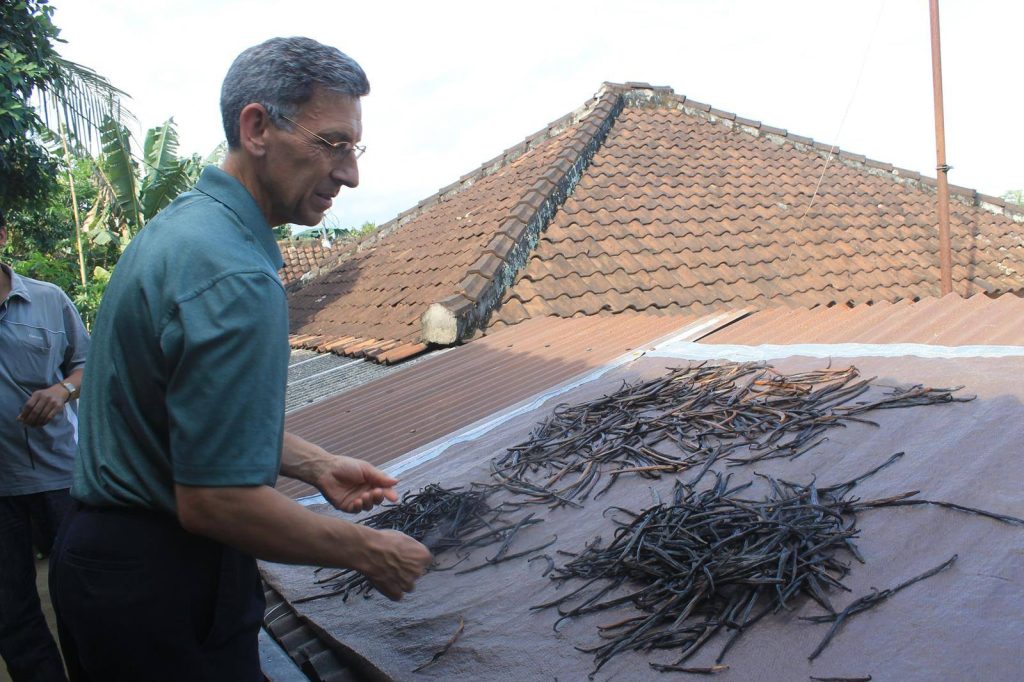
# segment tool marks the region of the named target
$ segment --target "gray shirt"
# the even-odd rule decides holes
[[[71,373],[84,366],[90,340],[79,315],[69,298],[55,285],[20,276],[5,266],[0,266],[11,277],[11,292],[0,304],[0,496],[24,495],[70,487],[76,443],[75,416],[69,404],[43,427],[29,427],[16,419],[32,392],[57,384]]]

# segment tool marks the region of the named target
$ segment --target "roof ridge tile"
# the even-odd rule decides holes
[[[539,238],[558,209],[572,192],[624,105],[622,97],[613,88],[600,94],[585,116],[578,120],[580,124],[572,139],[565,144],[551,165],[552,169],[519,199],[498,229],[514,243],[502,256],[486,262],[490,272],[481,270],[468,274],[458,285],[459,292],[473,305],[468,306],[461,300],[454,306],[449,304],[450,298],[432,304],[421,316],[421,338],[428,343],[449,345],[467,337],[485,324],[496,304],[501,301],[504,293],[524,266]],[[541,191],[540,186],[546,187],[547,191]]]

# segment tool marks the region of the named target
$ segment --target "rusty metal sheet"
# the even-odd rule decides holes
[[[849,308],[845,306],[806,308],[776,308],[759,311],[702,339],[701,343],[749,345],[813,343],[917,343],[952,346],[975,345],[1024,345],[1024,299],[1012,294],[991,298],[982,294],[965,299],[955,294],[940,298],[926,298],[918,302],[902,301],[894,304],[883,302]]]
[[[380,465],[537,393],[602,365],[620,355],[654,342],[698,318],[685,315],[660,315],[628,313],[574,318],[538,318],[493,333],[421,362],[416,366],[291,413],[286,420],[287,429],[335,453],[353,455]],[[311,487],[282,476],[277,489],[295,498],[316,493]]]

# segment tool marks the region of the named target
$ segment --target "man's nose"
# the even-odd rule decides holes
[[[347,187],[354,188],[358,186],[359,180],[359,175],[358,162],[354,156],[350,156],[341,163],[335,165],[331,172],[331,178]]]

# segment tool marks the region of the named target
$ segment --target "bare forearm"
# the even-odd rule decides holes
[[[296,435],[285,431],[282,445],[281,474],[301,480],[315,486],[332,456],[320,447]]]
[[[175,485],[179,519],[187,530],[232,546],[259,558],[282,563],[319,565],[360,570],[365,567],[372,531],[340,519],[311,512],[268,486],[218,488],[205,488]]]
[[[268,486],[211,488],[175,485],[179,521],[185,529],[237,548],[259,558],[278,562],[353,569],[365,575],[373,586],[390,599],[396,600],[412,590],[416,579],[424,573],[432,560],[429,550],[417,541],[397,531],[380,531],[309,511]]]

